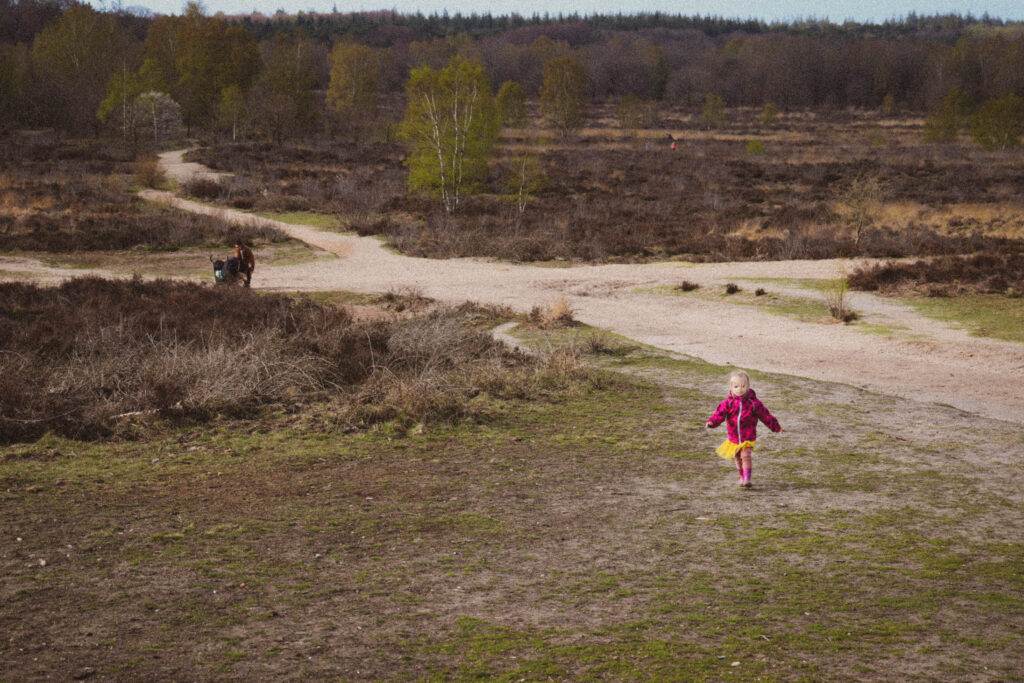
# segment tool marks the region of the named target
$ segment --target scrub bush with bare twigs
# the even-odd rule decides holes
[[[407,425],[473,415],[480,408],[473,400],[484,394],[498,399],[537,398],[589,379],[579,366],[557,357],[526,358],[492,339],[480,326],[493,320],[493,312],[469,305],[365,322],[355,322],[345,309],[281,295],[255,295],[250,291],[169,281],[115,281],[84,277],[51,289],[22,284],[0,284],[0,441],[33,439],[48,431],[72,437],[95,438],[111,435],[137,416],[203,421],[218,416],[255,417],[263,406],[295,407],[312,403],[331,405],[332,421],[345,429],[362,429],[384,419]]]

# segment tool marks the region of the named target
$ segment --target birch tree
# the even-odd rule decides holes
[[[439,197],[447,213],[455,212],[466,195],[479,189],[487,174],[488,164],[501,127],[490,85],[481,64],[456,55],[441,71],[424,65],[413,70],[407,85],[407,107],[399,134],[408,147],[409,186],[414,191],[425,191]]]
[[[548,123],[556,129],[563,138],[582,126],[586,112],[586,90],[587,78],[585,69],[574,56],[564,56],[550,59],[545,63],[543,81],[541,92],[541,109]]]
[[[356,134],[379,122],[378,105],[380,97],[382,74],[381,55],[370,47],[353,43],[339,43],[332,49],[330,78],[326,99],[328,106],[344,129]]]

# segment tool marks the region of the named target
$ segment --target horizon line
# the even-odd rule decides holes
[[[955,18],[970,23],[981,23],[1024,24],[1024,19],[1006,18],[986,12],[980,14],[955,12],[923,13],[912,11],[879,19],[862,20],[850,18],[839,20],[828,16],[802,15],[785,18],[764,18],[751,15],[741,15],[670,12],[661,10],[629,12],[555,12],[551,11],[526,13],[513,12],[495,13],[487,10],[466,12],[459,10],[408,11],[390,8],[339,10],[336,5],[331,10],[301,9],[290,11],[279,8],[271,13],[255,9],[245,12],[214,11],[200,3],[208,16],[222,16],[230,18],[260,17],[270,19],[277,17],[379,15],[383,14],[405,17],[426,17],[468,18],[489,16],[493,18],[543,19],[549,21],[562,21],[572,19],[590,19],[602,17],[647,17],[658,16],[670,18],[715,20],[762,24],[768,26],[810,24],[877,26],[905,23],[912,18],[925,19]],[[131,10],[144,10],[151,16],[181,16],[184,12],[184,7],[176,13],[154,10],[142,3],[131,6],[122,5],[109,8],[97,8],[103,11],[131,13]]]

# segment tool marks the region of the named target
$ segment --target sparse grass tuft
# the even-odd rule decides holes
[[[529,314],[529,321],[542,329],[550,329],[573,326],[576,322],[573,316],[574,312],[567,298],[561,297],[545,307],[535,306]]]
[[[694,291],[700,288],[700,285],[696,283],[687,280],[683,280],[680,284],[676,286],[676,289],[683,292],[689,292]]]

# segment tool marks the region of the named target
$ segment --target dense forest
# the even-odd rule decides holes
[[[584,16],[401,15],[394,12],[210,16],[197,4],[189,4],[181,16],[153,16],[127,11],[101,12],[68,0],[0,0],[0,127],[54,127],[76,132],[98,132],[105,127],[127,131],[132,119],[141,116],[131,105],[144,95],[155,120],[158,107],[171,107],[187,130],[248,128],[279,139],[331,126],[330,89],[333,68],[353,68],[352,59],[372,66],[374,101],[355,104],[372,109],[401,96],[411,71],[418,65],[442,66],[457,54],[482,65],[494,88],[513,82],[532,100],[540,93],[546,63],[568,57],[580,65],[585,94],[593,102],[614,102],[627,97],[675,106],[697,106],[712,94],[729,106],[760,106],[768,103],[781,108],[880,108],[918,112],[937,109],[952,91],[966,108],[1010,94],[1024,95],[1024,25],[984,17],[914,16],[881,24],[811,22],[784,24],[659,14]],[[393,121],[400,117],[399,109],[382,107]],[[339,65],[331,54],[345,54],[350,63]]]

